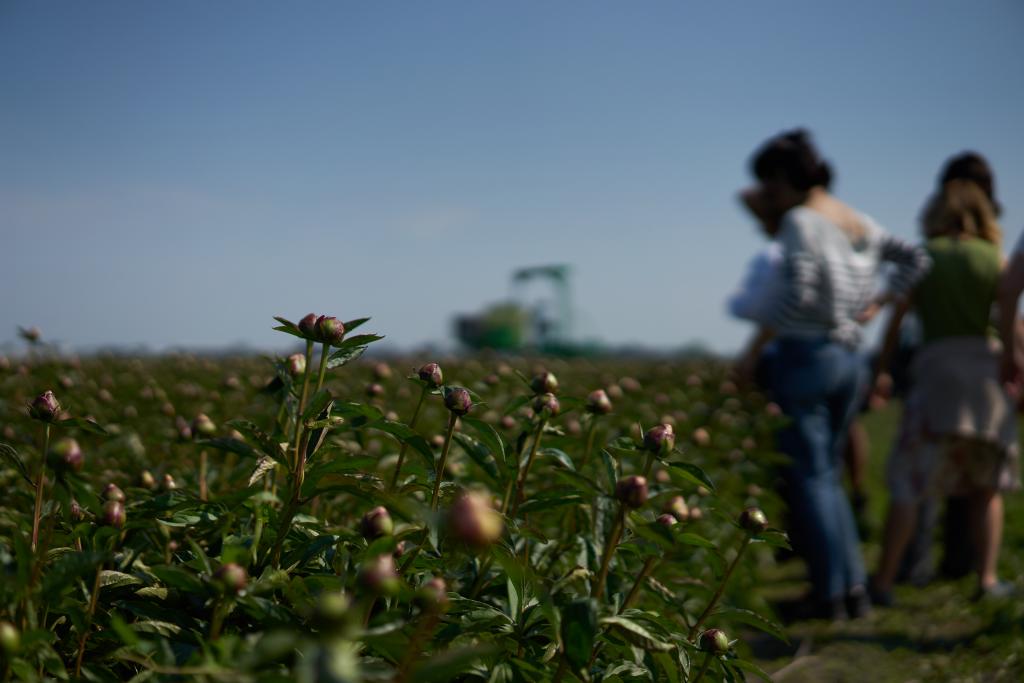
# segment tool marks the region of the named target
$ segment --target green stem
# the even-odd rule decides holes
[[[452,437],[457,420],[457,416],[451,412],[439,464],[436,471],[435,482],[431,502],[431,507],[432,511],[436,512],[439,492],[444,476],[444,472],[449,451]]]
[[[314,393],[318,392],[323,386],[329,354],[329,344],[325,342],[322,346],[317,385]]]
[[[314,344],[312,340],[307,340],[305,355],[305,366],[303,383],[298,408],[296,415],[296,422],[294,427],[295,459],[294,465],[299,461],[300,437],[303,425],[302,418],[308,394],[311,372],[312,353]]]
[[[712,653],[708,652],[706,655],[696,676],[691,683],[698,683],[702,678],[706,672],[710,665],[712,658]]]
[[[209,635],[209,640],[216,640],[219,636],[222,630],[224,621],[227,614],[230,610],[231,606],[230,600],[224,601],[219,599],[214,606]]]
[[[649,453],[646,458],[643,473],[643,477],[649,477],[651,469],[655,460],[655,453]]]
[[[208,456],[205,449],[200,451],[199,468],[199,499],[204,502],[208,500],[207,469],[208,471]]]
[[[623,611],[631,607],[639,597],[641,588],[646,580],[652,572],[659,558],[653,556],[647,558],[637,579],[622,605],[620,611]]]
[[[100,591],[100,582],[103,569],[102,563],[97,569],[97,573],[94,582],[91,595],[83,632],[80,639],[75,668],[75,677],[79,679],[83,661],[86,643],[92,622],[98,603],[98,599]]]
[[[36,486],[35,505],[34,510],[31,549],[33,554],[37,551],[44,487],[46,471],[46,460],[49,446],[50,434],[50,425],[48,422],[44,428],[44,442],[40,467]]]
[[[750,534],[745,534],[744,538],[733,560],[728,567],[709,603],[693,625],[692,625],[688,634],[688,639],[692,642],[699,629],[710,615],[722,595],[730,577],[739,562],[750,542],[751,538]]]
[[[390,487],[393,491],[397,486],[404,460],[407,448],[407,442],[403,442],[400,449],[396,466]],[[410,429],[415,429],[420,412],[428,392],[428,388],[425,384],[421,391],[420,397],[411,419],[408,425]]]
[[[582,461],[580,467],[581,470],[588,465],[592,452],[594,439],[597,425],[597,416],[592,414],[587,433],[585,449]]]
[[[603,552],[602,561],[599,573],[592,587],[592,597],[599,600],[603,596],[611,559],[621,536],[623,530],[625,517],[625,509],[620,503],[616,518]]]
[[[420,620],[406,647],[402,658],[397,668],[397,672],[394,679],[394,683],[404,683],[408,678],[414,662],[422,653],[424,643],[433,632],[438,622],[439,616],[436,612],[432,611]]]
[[[564,653],[560,652],[559,659],[559,663],[557,668],[554,674],[552,679],[552,683],[561,683],[563,677],[566,669],[566,659]]]
[[[511,510],[509,516],[514,518],[523,498],[523,492],[528,474],[536,455],[541,439],[546,420],[542,418],[538,423],[534,438],[527,461],[522,470],[517,478],[515,496],[514,494]]]

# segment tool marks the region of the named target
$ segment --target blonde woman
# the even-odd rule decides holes
[[[1008,588],[997,579],[996,567],[1002,532],[1002,502],[999,492],[1012,472],[1006,466],[1016,447],[1016,420],[1014,407],[999,378],[999,347],[991,321],[992,309],[997,297],[1001,267],[1001,234],[992,203],[977,183],[967,180],[951,180],[929,200],[922,215],[922,226],[933,268],[915,288],[909,305],[914,308],[922,326],[923,342],[911,366],[912,388],[906,402],[900,441],[889,460],[887,475],[891,497],[882,558],[872,585],[875,603],[891,603],[891,589],[904,551],[914,529],[917,506],[925,497],[953,494],[968,495],[975,528],[979,588],[982,594],[1003,594]],[[899,325],[899,312],[890,323],[890,331]]]

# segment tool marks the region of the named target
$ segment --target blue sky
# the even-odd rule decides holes
[[[987,154],[996,169],[1008,241],[1024,228],[1024,6],[1018,2],[539,2],[7,2],[0,3],[0,292],[0,342],[14,338],[16,325],[38,324],[49,337],[83,348],[106,344],[210,347],[278,345],[270,316],[325,312],[348,318],[366,315],[398,347],[451,340],[450,317],[509,296],[508,273],[519,265],[571,262],[580,332],[613,344],[636,342],[667,349],[700,338],[721,351],[738,348],[749,329],[725,316],[722,301],[761,242],[752,223],[739,209],[734,194],[748,181],[747,157],[764,138],[787,127],[808,126],[837,171],[836,193],[908,240],[916,236],[916,216],[945,157],[969,147]]]

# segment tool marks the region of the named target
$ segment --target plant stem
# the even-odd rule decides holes
[[[44,428],[44,443],[43,447],[40,467],[36,486],[35,505],[34,510],[31,549],[33,555],[37,550],[43,498],[43,493],[46,471],[46,461],[50,437],[50,425],[48,422]]]
[[[421,653],[424,642],[433,632],[439,619],[438,613],[432,611],[423,617],[418,624],[405,648],[404,654],[397,668],[397,672],[394,679],[394,683],[402,683],[408,678],[415,660]]]
[[[231,607],[231,601],[218,599],[214,606],[209,635],[209,640],[216,640],[219,636],[222,630],[224,620]]]
[[[643,473],[643,477],[649,477],[651,469],[655,459],[655,453],[649,453],[646,458]]]
[[[627,596],[622,605],[620,611],[623,611],[631,607],[639,596],[643,584],[650,575],[658,561],[658,557],[652,556],[646,560],[630,592]]]
[[[714,608],[721,597],[728,581],[730,577],[749,544],[751,539],[750,534],[745,534],[735,557],[728,567],[711,599],[705,609],[691,627],[687,638],[692,642],[699,629],[703,624]]]
[[[712,653],[708,652],[706,655],[696,676],[691,683],[698,683],[702,678],[706,672],[710,665],[712,658]]]
[[[580,468],[581,470],[588,465],[592,452],[594,439],[597,425],[597,415],[591,415],[591,420],[588,428],[584,453]]]
[[[592,587],[592,597],[599,600],[603,596],[611,559],[622,534],[625,516],[625,509],[620,503],[616,518],[603,552],[602,561],[599,573]]]
[[[312,354],[314,342],[307,339],[305,355],[305,365],[303,385],[296,415],[296,423],[294,429],[294,433],[295,453],[293,466],[299,461],[300,437],[302,430],[302,417],[307,399],[311,374],[311,370]]]
[[[566,668],[566,659],[564,653],[560,652],[559,655],[559,663],[557,668],[554,674],[552,679],[552,683],[560,683],[564,675]]]
[[[394,490],[397,486],[404,460],[407,448],[407,443],[403,442],[400,449],[396,466],[391,483],[390,489]],[[411,419],[408,425],[410,429],[415,429],[420,412],[428,392],[428,388],[425,384],[421,391],[420,397]]]
[[[200,451],[199,470],[199,498],[204,502],[208,500],[207,470],[208,468],[208,456],[205,449]]]
[[[457,421],[457,416],[453,413],[451,413],[440,460],[438,467],[436,471],[435,482],[431,502],[431,507],[432,511],[436,512],[439,492],[443,478],[453,432]]]
[[[75,677],[79,679],[83,660],[86,643],[97,606],[100,589],[101,576],[103,569],[103,564],[98,567],[92,590],[83,632],[80,638],[75,668]]]
[[[529,471],[535,458],[541,439],[546,420],[542,418],[538,423],[529,455],[526,463],[517,478],[516,485],[516,491],[513,500],[511,510],[509,516],[514,518],[523,498],[523,491]]]
[[[325,342],[322,345],[320,363],[318,374],[318,380],[314,393],[318,391],[322,388],[325,377],[326,370],[329,354],[329,344]]]

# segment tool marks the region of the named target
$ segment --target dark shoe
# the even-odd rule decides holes
[[[1002,581],[999,581],[987,587],[979,587],[975,600],[999,600],[1009,598],[1014,596],[1016,592],[1016,588],[1013,583]]]
[[[847,593],[845,600],[845,609],[850,619],[857,619],[865,617],[869,614],[871,610],[872,602],[865,587],[863,586],[856,586]]]
[[[868,594],[871,604],[882,607],[892,607],[894,603],[892,590],[881,591],[872,583],[870,583],[868,589]]]

